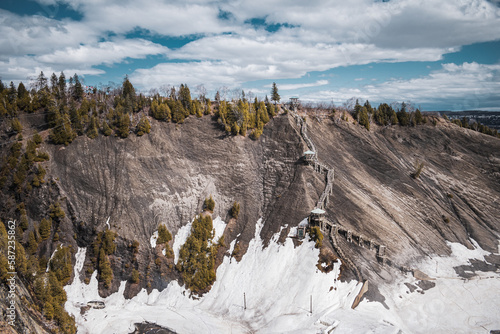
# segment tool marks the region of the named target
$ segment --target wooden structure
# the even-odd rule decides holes
[[[316,156],[316,153],[310,150],[304,152],[303,157],[304,161],[309,164],[313,164],[315,160]]]
[[[305,238],[306,233],[308,225],[308,223],[304,221],[299,224],[297,228],[297,232],[296,236],[298,239],[302,239]]]
[[[99,301],[93,300],[94,301],[89,301],[86,305],[95,309],[104,309],[105,307],[105,303],[103,301]]]
[[[315,208],[315,209],[311,211],[308,221],[310,226],[318,226],[322,231],[324,228],[325,213],[327,212],[319,208]]]
[[[299,99],[299,98],[294,96],[290,98],[290,107],[293,111],[294,110],[299,107],[300,104]]]

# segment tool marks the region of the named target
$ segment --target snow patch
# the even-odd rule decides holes
[[[101,310],[91,309],[81,316],[78,303],[98,299],[96,274],[93,275],[88,287],[80,282],[78,273],[81,267],[75,269],[75,279],[71,285],[66,287],[68,295],[67,310],[76,317],[79,333],[124,333],[132,331],[134,323],[148,321],[170,328],[179,333],[246,333],[250,331],[265,333],[276,332],[315,333],[331,326],[333,322],[324,325],[317,319],[335,311],[355,312],[349,309],[361,286],[355,281],[345,283],[337,280],[340,270],[340,264],[336,263],[333,270],[327,274],[320,272],[316,267],[319,251],[311,241],[304,241],[299,247],[294,247],[293,241],[288,237],[282,245],[272,240],[265,249],[260,235],[262,220],[256,225],[255,238],[250,241],[247,253],[242,258],[240,262],[232,261],[226,256],[217,271],[217,279],[210,291],[198,300],[189,299],[189,292],[175,281],[171,282],[166,289],[160,292],[155,289],[149,294],[144,290],[130,300],[124,299],[123,294],[126,282],[122,282],[120,290],[105,299],[106,308]],[[181,231],[175,238],[180,241],[187,234]],[[309,310],[311,296],[313,300],[313,313],[311,317]],[[247,310],[244,309],[243,292],[246,296]],[[234,248],[235,241],[231,241],[231,248]],[[214,225],[222,227],[222,221]]]
[[[179,257],[179,253],[180,249],[182,246],[186,241],[190,234],[193,220],[184,226],[179,229],[175,237],[174,238],[173,248],[174,256],[174,263],[177,264]]]
[[[220,240],[219,239],[223,234],[227,224],[224,222],[220,216],[219,216],[214,220],[213,221],[213,227],[215,231],[214,235],[213,242],[216,243]]]
[[[158,231],[155,231],[152,235],[150,239],[150,243],[152,248],[155,249],[156,247],[158,236]]]
[[[294,247],[292,239],[287,238],[283,244],[276,243],[274,237],[265,248],[260,236],[263,221],[259,220],[255,233],[255,238],[250,241],[247,252],[238,263],[226,256],[217,271],[217,279],[209,293],[196,300],[189,298],[189,292],[173,280],[164,291],[153,290],[149,295],[145,289],[128,301],[122,296],[127,282],[122,282],[119,291],[105,298],[106,308],[101,310],[91,309],[81,316],[79,305],[90,300],[103,300],[98,296],[96,273],[92,274],[90,285],[83,284],[79,278],[85,256],[85,249],[78,248],[75,277],[71,285],[64,287],[69,298],[64,308],[75,317],[79,333],[132,333],[134,323],[148,321],[171,329],[179,333],[327,333],[332,330],[339,333],[478,333],[500,328],[498,313],[500,306],[496,291],[500,291],[500,276],[497,272],[465,281],[451,274],[454,266],[468,263],[470,259],[483,259],[488,254],[472,241],[476,248],[471,250],[457,243],[449,243],[452,253],[451,257],[435,257],[414,266],[433,277],[429,269],[439,261],[438,278],[432,281],[437,286],[424,291],[409,293],[404,283],[417,284],[417,280],[410,275],[400,275],[396,283],[380,285],[379,290],[384,296],[389,309],[377,302],[362,301],[355,311],[350,308],[362,285],[355,281],[339,282],[340,263],[335,263],[332,272],[323,273],[316,268],[319,252],[312,241],[305,239],[301,245]],[[180,231],[175,240],[187,239],[187,232]],[[244,304],[243,293],[246,297],[246,310]],[[312,297],[312,315],[309,309]],[[232,250],[236,242],[232,240],[231,245]]]
[[[57,246],[56,248],[53,252],[48,262],[47,261],[46,273],[48,273],[49,272],[50,264],[51,261],[55,255],[58,250],[62,248],[62,244],[60,244],[58,248]]]

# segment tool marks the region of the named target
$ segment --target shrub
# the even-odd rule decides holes
[[[43,218],[40,223],[39,230],[40,235],[42,239],[42,240],[46,240],[50,236],[51,230],[52,221],[47,219]]]
[[[415,172],[412,175],[412,176],[414,179],[418,179],[422,172],[424,167],[425,167],[425,163],[423,162],[418,162],[417,160],[415,168]]]
[[[138,270],[134,269],[132,270],[131,279],[132,283],[137,284],[135,283],[139,283],[140,278],[140,274],[139,274]]]
[[[310,236],[313,241],[315,241],[315,247],[318,248],[322,247],[322,242],[324,237],[319,227],[318,226],[314,226],[310,228]]]
[[[209,287],[215,280],[215,264],[216,246],[209,246],[212,242],[212,231],[213,227],[212,218],[208,215],[204,217],[197,217],[193,222],[190,235],[180,250],[179,255],[179,261],[176,268],[181,271],[182,277],[186,285],[192,292],[197,293],[201,292]]]
[[[102,281],[103,282],[105,287],[108,288],[112,285],[111,284],[113,277],[113,272],[112,272],[109,260],[103,249],[101,249],[99,253],[99,275],[100,281]]]
[[[158,228],[158,236],[157,243],[159,244],[163,244],[167,243],[172,240],[172,236],[164,224],[160,224]]]
[[[209,211],[212,212],[214,211],[215,206],[215,202],[212,197],[212,195],[210,195],[208,199],[207,197],[204,202],[204,208]]]
[[[146,117],[143,116],[139,122],[137,126],[136,132],[138,136],[141,136],[147,133],[150,133],[151,127],[149,121]]]
[[[240,210],[240,205],[239,203],[235,201],[231,209],[231,216],[236,219],[238,218]]]
[[[58,220],[62,218],[66,217],[66,215],[60,205],[59,202],[54,203],[56,204],[51,204],[49,208],[49,214],[50,218],[52,218]]]

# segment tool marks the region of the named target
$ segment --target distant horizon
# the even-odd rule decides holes
[[[216,90],[225,87],[230,91],[243,89],[255,96],[269,95],[271,84],[276,81],[283,99],[296,95],[305,101],[342,103],[352,97],[375,102],[410,101],[424,110],[500,110],[500,2],[493,0],[445,0],[438,2],[431,0],[357,0],[349,3],[269,1],[257,0],[210,2],[199,0],[166,3],[158,0],[139,0],[131,2],[112,0],[102,3],[96,0],[5,0],[0,3],[0,15],[3,19],[0,29],[0,77],[4,82],[25,83],[43,71],[46,76],[63,71],[68,77],[76,72],[90,86],[111,82],[119,85],[127,74],[138,91],[144,92],[170,85],[188,84],[194,94],[202,86],[212,98]]]

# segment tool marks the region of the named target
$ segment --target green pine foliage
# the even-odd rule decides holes
[[[100,249],[99,254],[98,270],[99,276],[99,280],[104,283],[104,287],[108,288],[112,285],[111,284],[113,278],[113,274],[109,260],[103,249]]]
[[[52,221],[51,219],[47,219],[43,218],[40,223],[39,230],[40,237],[44,240],[48,239],[51,233],[51,229]]]
[[[117,118],[118,118],[117,125],[116,133],[119,137],[123,138],[127,138],[129,134],[130,128],[130,117],[128,114],[124,113],[120,113]]]
[[[52,143],[57,144],[61,144],[68,145],[75,139],[77,135],[73,129],[71,125],[70,119],[68,114],[64,114],[56,113],[55,118],[55,126],[51,130],[49,137]]]
[[[164,224],[160,224],[158,228],[158,237],[157,242],[158,244],[162,244],[170,242],[172,239],[172,235]]]
[[[13,118],[11,121],[11,127],[13,132],[17,134],[22,132],[23,128],[18,118]]]
[[[215,271],[215,258],[217,251],[217,247],[213,241],[213,223],[210,215],[198,216],[193,222],[190,235],[180,250],[177,268],[180,271],[185,284],[194,293],[201,293],[211,286],[215,280],[216,276]]]
[[[49,216],[54,220],[58,221],[64,218],[65,217],[65,213],[61,206],[59,202],[55,202],[55,203],[50,205],[49,210]]]
[[[107,121],[105,119],[102,124],[102,131],[104,136],[110,136],[112,134],[112,130],[109,125]]]
[[[309,233],[311,238],[315,243],[315,247],[317,248],[321,248],[322,246],[322,242],[324,237],[319,227],[317,226],[312,226],[310,229]]]
[[[141,136],[145,134],[149,134],[151,129],[151,126],[147,117],[143,116],[139,122],[137,126],[136,132],[137,136]]]
[[[209,197],[205,199],[204,204],[204,208],[209,211],[212,212],[214,211],[215,206],[215,202],[211,194]]]
[[[271,96],[271,100],[275,102],[275,104],[279,102],[280,100],[280,96],[278,92],[277,84],[274,81],[272,85]]]
[[[68,284],[71,277],[72,271],[72,267],[71,252],[69,247],[58,247],[55,252],[53,257],[51,259],[49,265],[50,271],[54,273],[61,284],[64,285]]]
[[[132,283],[137,284],[135,283],[139,283],[140,279],[140,275],[138,270],[134,268],[132,271],[131,278]]]
[[[231,209],[231,216],[236,219],[238,218],[240,210],[240,205],[239,203],[235,201]]]
[[[87,131],[87,136],[91,139],[93,139],[97,137],[98,135],[98,125],[96,117],[93,115],[92,114],[89,127]]]

